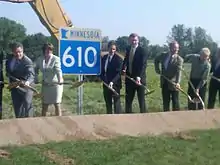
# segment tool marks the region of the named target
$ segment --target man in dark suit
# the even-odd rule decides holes
[[[125,81],[126,89],[125,105],[125,109],[126,113],[132,113],[132,104],[135,94],[136,90],[137,92],[138,99],[140,111],[142,113],[146,113],[145,93],[145,89],[141,84],[145,86],[146,84],[146,76],[147,58],[147,54],[145,49],[139,45],[139,37],[137,34],[133,33],[129,36],[129,40],[131,45],[127,48],[126,53],[126,55],[123,64],[123,72],[128,76],[136,81],[136,83],[135,83],[128,78],[126,76]]]
[[[220,47],[217,52],[217,55],[211,58],[211,70],[210,72],[212,73],[212,77],[209,84],[209,88],[208,105],[208,109],[214,109],[215,105],[216,98],[217,92],[219,95],[219,100],[220,98]]]
[[[102,57],[101,68],[102,66],[100,78],[101,76],[101,78],[109,87],[103,84],[103,92],[107,110],[107,114],[112,114],[112,98],[114,101],[114,113],[117,114],[121,113],[121,109],[120,96],[116,96],[113,93],[109,88],[115,89],[114,90],[120,95],[120,89],[122,88],[121,77],[121,72],[123,60],[116,54],[116,43],[112,41],[108,44],[109,53]]]
[[[173,110],[178,110],[180,109],[179,100],[179,93],[178,88],[180,88],[181,74],[181,69],[183,65],[183,58],[181,58],[178,54],[179,48],[179,44],[175,41],[169,44],[169,46],[170,52],[165,52],[155,58],[155,69],[156,73],[161,75],[160,80],[161,88],[162,88],[163,108],[164,111],[170,111],[170,98],[172,98],[172,106]],[[169,80],[173,82],[173,83],[168,82],[163,76],[165,76]],[[161,70],[159,65],[161,63]]]
[[[0,54],[0,81],[3,83],[0,83],[0,121],[2,118],[2,102],[3,92],[4,85],[3,81],[4,83],[3,69],[3,60],[5,56],[5,54],[3,50],[2,50]]]
[[[28,88],[24,87],[30,85],[34,83],[34,67],[32,62],[23,52],[23,45],[20,43],[15,42],[11,46],[11,50],[12,48],[13,55],[8,58],[6,62],[6,74],[9,78],[10,83],[19,81],[18,80],[18,79],[22,81],[23,85],[11,89],[11,95],[14,109],[16,118],[31,117],[33,117],[33,113],[34,114],[32,105],[33,91]]]

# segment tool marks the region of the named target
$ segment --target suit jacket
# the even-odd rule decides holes
[[[218,78],[220,78],[220,64],[216,69],[216,66],[218,62],[219,58],[218,60],[218,57],[215,57],[215,56],[211,58],[211,68],[210,73],[213,73],[213,77],[214,76]]]
[[[43,74],[43,81],[47,83],[48,83],[58,82],[61,76],[62,78],[62,72],[61,67],[60,58],[54,55],[52,55],[49,60],[48,63],[48,67],[46,67],[44,66],[45,62],[44,56],[41,56],[36,60],[35,65],[35,82],[38,82],[38,77],[39,69]]]
[[[137,78],[135,77],[140,77],[141,79],[141,83],[145,85],[146,83],[146,76],[147,58],[147,53],[145,49],[143,47],[139,46],[137,47],[135,52],[134,54],[132,66],[132,73],[129,72],[129,65],[130,61],[129,60],[129,56],[131,48],[131,46],[129,46],[126,50],[126,55],[123,64],[123,69],[126,70],[126,75],[127,75],[135,79]],[[130,80],[126,78],[126,82]]]
[[[106,72],[105,71],[105,64],[108,57],[108,54],[107,54],[103,56],[101,62],[101,74],[100,76],[102,80],[108,84],[111,82],[113,82],[113,87],[120,88],[122,87],[121,77],[121,73],[123,61],[117,54],[114,54],[114,55],[111,60],[109,64],[107,65],[109,65]]]
[[[155,69],[156,73],[164,75],[166,77],[175,83],[180,83],[181,79],[181,72],[182,72],[180,68],[182,68],[183,64],[183,58],[178,55],[177,54],[172,56],[169,61],[167,68],[165,68],[165,62],[169,54],[168,52],[165,52],[155,58],[154,65],[155,63]],[[168,88],[171,90],[177,90],[172,84],[168,82]],[[160,83],[161,87],[162,87],[165,81],[165,80],[161,75],[160,79]],[[161,71],[159,65],[161,62]]]
[[[11,68],[11,64],[13,59],[13,55],[10,55],[6,61],[6,74],[9,78],[10,83],[11,82],[13,82],[17,81],[12,78],[10,78],[10,75],[18,79],[25,81],[29,81],[30,84],[33,84],[34,82],[34,75],[35,77],[33,62],[32,64],[32,60],[25,55],[24,56],[20,61],[19,65],[17,66],[15,70],[12,70]],[[28,90],[24,90],[20,88],[23,92],[25,92]]]

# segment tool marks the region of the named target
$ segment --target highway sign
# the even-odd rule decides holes
[[[98,29],[89,29],[77,28],[65,27],[60,29],[59,50],[59,54],[61,62],[61,67],[63,74],[68,74],[89,75],[100,75],[101,71],[101,31]]]

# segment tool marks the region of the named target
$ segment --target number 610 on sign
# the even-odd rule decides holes
[[[60,43],[60,53],[61,67],[64,74],[84,74],[95,75],[100,74],[101,70],[100,42],[73,41],[69,41],[65,40]]]

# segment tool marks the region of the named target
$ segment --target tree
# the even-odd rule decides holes
[[[49,39],[49,37],[45,36],[41,33],[36,33],[38,34],[29,35],[25,38],[23,42],[24,48],[26,50],[24,50],[28,57],[29,57],[33,60],[34,60],[41,55],[42,55],[42,48],[43,44],[45,44]]]
[[[4,50],[6,52],[10,52],[11,50],[9,48],[10,43],[14,41],[22,42],[25,39],[26,35],[26,29],[23,25],[16,22],[12,20],[8,19],[4,17],[0,17],[0,50]]]
[[[104,36],[103,38],[102,36],[102,51],[108,51],[108,47],[109,37],[108,36]]]
[[[144,48],[148,48],[148,44],[149,46],[150,41],[146,39],[147,38],[143,36],[141,37],[140,38],[140,43]]]
[[[109,41],[109,37],[107,36],[103,36],[102,39],[103,44],[104,43],[108,43]]]
[[[186,28],[185,25],[181,24],[178,24],[173,26],[170,33],[167,38],[167,42],[169,43],[174,40],[178,42],[180,46],[180,51],[179,51],[181,56],[183,56],[189,53],[190,53],[191,49],[191,46],[193,41],[192,28]]]
[[[128,40],[128,36],[121,36],[123,37],[119,37],[116,39],[116,43],[118,47],[118,51],[121,52],[125,52],[127,47],[129,46]]]
[[[214,42],[211,36],[207,34],[206,30],[200,27],[195,27],[194,31],[194,35],[193,50],[195,53],[200,51],[203,47],[208,47],[211,51],[215,51],[217,48],[217,43]]]
[[[206,30],[200,27],[191,28],[187,28],[182,24],[177,24],[179,25],[174,25],[171,30],[171,32],[167,39],[168,42],[175,40],[179,43],[180,47],[180,55],[183,56],[190,53],[199,53],[199,52],[203,47],[207,47],[211,50],[212,54],[216,52],[217,47],[217,43],[213,41],[212,37],[211,36],[207,34]]]
[[[163,47],[157,44],[158,45],[149,45],[148,48],[148,57],[149,59],[153,59],[161,53],[167,50],[166,46],[163,46]]]

